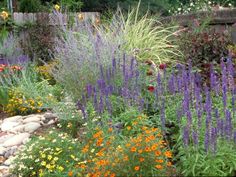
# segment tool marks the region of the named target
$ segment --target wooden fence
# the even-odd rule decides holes
[[[226,29],[228,29],[231,33],[232,39],[236,44],[236,9],[227,9],[223,10],[215,10],[210,12],[206,11],[184,15],[180,15],[165,17],[160,20],[164,23],[166,23],[175,22],[182,26],[187,27],[193,25],[195,19],[199,20],[201,22],[204,20],[209,19],[209,25],[217,31],[223,31]]]
[[[17,12],[13,13],[13,19],[15,23],[20,25],[30,23],[36,23],[38,24],[45,23],[45,22],[49,25],[54,26],[59,24],[52,20],[53,19],[57,16],[61,17],[63,19],[63,23],[67,24],[66,23],[70,20],[69,19],[74,21],[76,23],[83,22],[81,21],[86,21],[90,20],[93,23],[98,23],[96,22],[100,21],[100,14],[97,12],[89,12],[73,13],[69,14],[71,15],[63,14],[56,14],[56,15],[52,13],[20,13]]]

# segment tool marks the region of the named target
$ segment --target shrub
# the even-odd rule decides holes
[[[231,43],[229,36],[226,31],[223,33],[210,30],[211,31],[205,30],[199,32],[190,30],[189,31],[182,34],[180,46],[181,50],[182,51],[184,55],[185,61],[191,60],[193,66],[196,67],[201,70],[205,70],[205,69],[209,70],[209,65],[210,63],[219,65],[222,57],[223,57],[227,56],[228,52],[227,46]],[[208,68],[204,66],[208,65]]]
[[[81,98],[87,84],[96,82],[97,78],[99,77],[100,67],[106,68],[106,66],[111,64],[112,58],[116,58],[121,55],[117,45],[113,43],[109,40],[105,38],[103,34],[97,31],[95,35],[93,26],[89,23],[79,23],[78,26],[79,32],[75,32],[69,29],[66,29],[62,23],[62,14],[58,13],[56,20],[59,21],[62,28],[61,34],[56,43],[54,56],[55,55],[59,62],[58,64],[52,71],[52,73],[57,82],[64,86],[66,91],[71,95],[74,100]]]

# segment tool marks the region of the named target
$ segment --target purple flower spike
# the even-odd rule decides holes
[[[189,145],[189,130],[188,126],[185,126],[183,130],[183,142],[186,147]]]
[[[207,128],[205,132],[205,138],[204,143],[205,151],[208,152],[209,148],[209,142],[210,138],[209,135],[210,137],[209,133],[209,129]]]
[[[198,132],[197,131],[193,131],[192,134],[193,139],[193,143],[196,145],[198,145],[199,140],[198,139]]]

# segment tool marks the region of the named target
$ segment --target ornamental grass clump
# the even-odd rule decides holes
[[[137,7],[132,9],[126,16],[121,9],[118,9],[116,14],[113,18],[111,23],[108,25],[107,29],[108,33],[107,37],[111,40],[115,41],[120,44],[121,48],[130,55],[135,55],[138,61],[144,62],[147,60],[152,60],[155,64],[168,63],[175,63],[177,57],[181,56],[181,52],[179,51],[177,46],[174,40],[174,34],[177,30],[176,26],[168,27],[164,26],[162,23],[155,19],[156,17],[149,16],[147,12],[144,16],[140,16],[139,9],[140,2]]]

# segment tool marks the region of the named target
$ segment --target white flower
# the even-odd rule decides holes
[[[179,11],[181,11],[181,8],[176,9]]]

